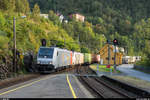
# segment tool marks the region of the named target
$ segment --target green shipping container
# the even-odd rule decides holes
[[[85,53],[84,54],[84,63],[89,64],[91,63],[91,54]]]

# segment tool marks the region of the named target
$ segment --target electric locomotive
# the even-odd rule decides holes
[[[44,73],[49,73],[55,71],[64,67],[70,66],[72,63],[72,52],[65,49],[61,49],[56,47],[40,47],[40,48],[37,55],[37,68],[39,72]]]

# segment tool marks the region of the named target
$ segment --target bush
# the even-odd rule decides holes
[[[1,36],[0,34],[0,52],[3,53],[4,53],[7,48],[8,50],[8,45],[9,39],[5,36]]]
[[[150,59],[146,58],[142,59],[142,60],[137,62],[136,65],[140,65],[138,66],[142,65],[140,66],[150,67]]]

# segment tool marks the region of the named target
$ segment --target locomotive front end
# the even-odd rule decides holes
[[[53,59],[54,48],[51,48],[41,47],[39,50],[37,57],[37,68],[39,72],[44,73],[48,73],[54,70]]]

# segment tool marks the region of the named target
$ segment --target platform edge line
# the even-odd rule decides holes
[[[74,98],[78,98],[77,97],[73,89],[69,79],[68,74],[67,75],[67,81],[70,88],[70,92],[71,91]]]

